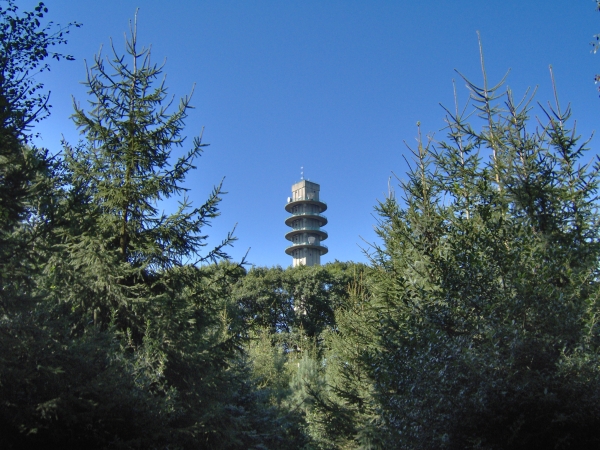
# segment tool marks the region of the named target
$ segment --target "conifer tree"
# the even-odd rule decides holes
[[[331,391],[343,383],[331,367],[339,368],[337,364],[346,364],[345,338],[350,342],[346,333],[338,333],[341,325],[336,322],[338,317],[336,309],[346,307],[349,301],[348,286],[352,279],[366,269],[362,264],[336,262],[321,266],[288,268],[284,270],[279,267],[269,268],[253,268],[234,287],[233,294],[247,322],[248,341],[247,348],[253,374],[262,394],[268,396],[270,404],[276,408],[283,431],[294,436],[292,445],[304,448],[334,448],[341,442],[352,441],[354,436],[346,437],[344,433],[357,424],[347,419],[351,416],[342,414],[342,409]],[[333,336],[337,337],[335,349],[332,349]],[[354,386],[343,385],[350,391]]]
[[[219,184],[200,207],[192,207],[187,197],[182,198],[176,211],[168,215],[160,211],[162,201],[186,192],[182,184],[204,146],[200,137],[194,138],[189,149],[184,155],[173,161],[172,151],[183,146],[185,139],[181,135],[190,106],[190,97],[183,97],[177,106],[168,98],[161,67],[151,62],[149,48],[138,48],[135,21],[126,44],[127,57],[118,55],[113,46],[113,57],[107,64],[101,54],[95,57],[93,66],[88,69],[86,84],[91,96],[89,112],[76,102],[73,119],[86,139],[74,148],[66,143],[65,152],[71,207],[70,227],[63,231],[64,250],[68,253],[69,267],[61,272],[61,281],[71,286],[72,298],[86,314],[93,314],[95,323],[108,323],[114,311],[124,313],[141,302],[149,301],[155,294],[150,289],[160,276],[171,269],[190,264],[225,258],[224,248],[234,240],[230,232],[219,246],[203,255],[206,236],[201,229],[219,214],[217,207],[223,193]],[[57,259],[54,268],[63,267],[61,261]]]
[[[385,426],[382,420],[370,363],[374,355],[383,350],[379,345],[378,333],[379,323],[376,311],[371,305],[372,299],[368,270],[357,271],[352,281],[347,285],[348,296],[335,310],[335,328],[328,331],[325,335],[324,352],[326,389],[322,390],[315,398],[315,421],[319,422],[322,430],[322,441],[327,442],[330,448],[359,449],[369,449],[390,448],[394,446],[394,442],[386,442]]]
[[[55,230],[55,246],[39,288],[46,296],[45,315],[65,318],[69,324],[68,341],[77,343],[97,334],[95,356],[103,364],[93,365],[81,383],[71,387],[78,392],[94,392],[94,401],[80,405],[67,392],[57,389],[57,401],[51,411],[59,419],[47,426],[46,440],[58,443],[66,437],[68,410],[83,408],[86,412],[80,425],[100,435],[95,445],[104,448],[111,442],[123,442],[124,449],[136,445],[148,448],[170,445],[186,448],[247,448],[264,442],[259,432],[270,425],[252,410],[260,407],[241,356],[242,322],[229,291],[243,271],[237,264],[200,267],[200,263],[226,258],[224,248],[234,240],[230,232],[220,246],[202,255],[206,237],[201,231],[218,212],[222,186],[217,186],[203,205],[193,208],[185,196],[174,214],[160,213],[161,201],[186,191],[182,184],[204,146],[199,138],[193,140],[190,150],[176,160],[171,153],[185,143],[181,134],[190,104],[187,96],[171,112],[160,68],[151,62],[149,49],[138,49],[135,21],[126,44],[127,58],[118,54],[115,47],[109,64],[99,54],[88,71],[87,84],[91,98],[89,111],[76,104],[74,120],[84,134],[84,142],[74,147],[65,144],[62,226]],[[116,425],[132,420],[127,412],[140,409],[139,417],[127,430]],[[105,392],[110,389],[121,393],[118,399]],[[147,425],[154,431],[146,436],[141,430]]]
[[[376,275],[374,308],[382,326],[379,335],[380,350],[372,362],[374,380],[387,429],[400,448],[592,448],[598,445],[599,390],[597,317],[599,240],[597,202],[599,161],[585,159],[587,147],[569,127],[570,109],[562,110],[559,103],[540,111],[547,121],[532,125],[530,97],[517,102],[509,89],[487,85],[485,70],[482,88],[466,80],[475,114],[465,110],[447,111],[447,138],[441,142],[421,141],[414,151],[415,163],[401,187],[402,197],[389,197],[377,207],[382,219],[379,229],[383,244],[375,254]]]

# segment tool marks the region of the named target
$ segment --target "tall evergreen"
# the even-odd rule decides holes
[[[202,205],[193,208],[187,197],[182,198],[176,211],[170,214],[161,212],[164,200],[187,191],[182,184],[205,145],[201,143],[201,137],[194,138],[188,151],[173,161],[172,151],[183,146],[185,139],[181,134],[190,106],[190,96],[182,98],[171,113],[172,101],[168,100],[161,67],[151,62],[149,48],[138,48],[135,22],[126,45],[127,58],[118,54],[113,46],[113,55],[108,65],[100,54],[95,57],[94,64],[88,71],[86,83],[91,96],[89,112],[76,102],[73,119],[86,139],[79,146],[65,146],[65,162],[69,174],[70,200],[73,204],[70,220],[73,229],[64,230],[64,248],[73,267],[86,267],[72,280],[65,279],[76,272],[67,270],[61,274],[62,281],[78,287],[90,303],[80,306],[89,313],[93,312],[95,322],[107,324],[113,311],[125,312],[141,301],[148,301],[154,294],[148,290],[158,274],[185,265],[226,257],[222,249],[234,240],[231,234],[216,248],[202,255],[206,237],[201,229],[219,214],[217,206],[221,198],[221,185],[217,186]],[[78,291],[72,300],[79,302],[83,298]]]
[[[375,308],[382,326],[379,336],[381,351],[374,356],[372,372],[390,438],[401,448],[592,448],[598,446],[599,389],[597,316],[599,240],[597,198],[600,164],[586,157],[586,146],[569,127],[570,110],[557,106],[540,110],[546,122],[531,121],[531,97],[515,102],[511,90],[488,86],[485,73],[482,88],[466,80],[474,110],[447,110],[447,138],[439,142],[421,141],[413,152],[415,160],[398,197],[391,196],[377,207],[382,219],[378,231],[383,243],[374,256],[376,269]]]
[[[185,144],[181,134],[190,105],[187,96],[172,111],[161,76],[161,68],[151,63],[149,49],[138,50],[135,26],[125,48],[129,60],[113,51],[113,58],[107,65],[99,54],[88,73],[87,83],[90,93],[90,111],[76,104],[74,118],[85,138],[79,146],[66,148],[54,207],[57,218],[46,246],[49,257],[42,276],[36,278],[35,293],[42,300],[29,315],[40,318],[37,333],[19,347],[21,362],[34,373],[20,381],[18,377],[24,371],[11,360],[8,371],[14,391],[7,395],[17,412],[2,423],[10,447],[49,445],[78,448],[165,448],[249,448],[269,441],[260,432],[270,427],[268,418],[255,411],[261,407],[253,389],[248,368],[241,357],[242,321],[229,290],[243,271],[235,264],[201,267],[201,263],[227,257],[222,249],[234,240],[230,233],[217,248],[202,254],[206,238],[201,229],[217,214],[222,189],[218,186],[201,206],[193,208],[185,197],[173,214],[160,213],[161,201],[186,191],[181,185],[203,147],[199,137],[191,143],[191,149],[178,159],[172,159],[172,151]]]

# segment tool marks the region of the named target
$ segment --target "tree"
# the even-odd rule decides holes
[[[347,305],[349,295],[348,288],[353,279],[366,270],[365,265],[336,262],[322,266],[282,268],[253,268],[233,287],[233,294],[247,323],[248,340],[246,347],[254,378],[262,394],[268,396],[269,402],[275,409],[285,435],[294,436],[288,446],[315,448],[328,448],[329,443],[337,441],[330,434],[340,435],[347,427],[332,429],[343,422],[344,418],[329,420],[336,415],[330,407],[329,391],[326,381],[326,372],[336,355],[329,348],[331,335],[338,335],[337,308]],[[323,412],[320,407],[323,401],[327,401],[327,412]]]
[[[226,258],[223,248],[234,240],[230,233],[218,248],[201,255],[206,236],[200,231],[217,214],[222,189],[218,185],[203,205],[194,209],[184,197],[174,214],[159,213],[160,201],[185,190],[181,185],[203,147],[199,137],[184,156],[172,162],[171,151],[185,143],[181,134],[190,105],[187,96],[170,114],[164,83],[160,82],[161,67],[152,64],[147,49],[137,49],[135,23],[125,49],[132,60],[131,65],[114,50],[114,60],[106,67],[100,54],[88,72],[87,84],[92,98],[90,112],[76,105],[74,120],[81,128],[86,140],[75,148],[66,145],[61,186],[55,207],[61,214],[45,249],[50,254],[43,274],[35,279],[34,291],[40,300],[27,315],[38,318],[38,333],[27,342],[12,334],[7,341],[7,378],[16,390],[5,395],[11,403],[3,418],[3,432],[12,446],[62,445],[92,448],[163,448],[168,445],[184,448],[249,448],[264,444],[271,424],[256,395],[242,354],[243,322],[229,291],[243,271],[238,264],[205,265],[199,263]]]
[[[21,13],[13,0],[8,0],[5,7],[0,7],[0,304],[3,309],[15,306],[17,298],[24,300],[22,292],[30,290],[28,274],[33,270],[30,248],[44,230],[44,206],[50,173],[56,168],[45,151],[30,147],[30,132],[33,124],[45,118],[49,113],[49,93],[44,92],[42,84],[36,80],[36,75],[51,69],[48,58],[73,60],[72,56],[50,51],[55,45],[66,44],[66,36],[72,27],[80,27],[79,23],[72,23],[63,28],[51,22],[44,26],[41,22],[48,9],[40,2],[33,11]]]
[[[598,446],[598,395],[600,384],[598,368],[598,263],[600,252],[597,196],[600,164],[583,160],[587,147],[568,126],[571,109],[561,110],[557,98],[555,107],[540,109],[547,121],[531,128],[531,98],[516,103],[509,88],[502,94],[501,84],[488,88],[485,72],[483,88],[465,79],[475,111],[446,110],[447,138],[440,142],[420,140],[413,152],[415,163],[401,187],[402,197],[390,196],[376,208],[382,218],[378,230],[383,243],[374,254],[376,273],[373,308],[380,320],[379,349],[369,363],[388,432],[399,448],[592,448]]]
[[[241,307],[251,327],[266,328],[274,335],[278,333],[289,334],[302,330],[309,337],[318,337],[327,329],[335,326],[334,310],[347,296],[347,287],[353,276],[354,271],[363,269],[361,264],[336,262],[320,266],[303,267],[283,269],[279,267],[267,268],[252,268],[235,288],[233,293]]]
[[[372,375],[371,358],[379,352],[385,351],[380,345],[378,334],[380,324],[376,309],[372,306],[371,277],[369,270],[357,270],[352,281],[347,285],[347,296],[335,309],[335,328],[329,330],[325,333],[323,358],[325,389],[311,389],[313,396],[313,420],[318,426],[321,444],[323,448],[366,449],[393,448],[396,444],[393,440],[386,442],[386,438],[389,434],[381,417],[381,407],[376,394],[375,383]]]
[[[78,272],[76,278],[71,279],[72,269],[60,272],[62,283],[69,283],[74,302],[81,302],[82,311],[92,315],[95,323],[108,323],[114,310],[133,318],[127,311],[157,294],[150,289],[165,271],[188,264],[226,258],[223,249],[235,240],[230,232],[220,245],[205,255],[201,254],[206,238],[201,229],[217,216],[222,193],[221,184],[215,188],[205,203],[193,208],[186,196],[182,199],[177,210],[171,214],[158,211],[162,201],[186,191],[182,183],[205,145],[199,136],[192,141],[191,149],[171,165],[171,152],[185,143],[181,134],[190,106],[190,96],[183,98],[172,113],[167,112],[173,101],[168,101],[164,80],[160,81],[162,68],[150,62],[150,49],[138,49],[135,21],[125,47],[131,63],[113,49],[113,59],[106,65],[101,54],[95,57],[95,64],[89,69],[86,84],[92,97],[89,113],[76,103],[74,121],[86,138],[86,142],[74,147],[65,145],[65,162],[69,175],[68,182],[71,207],[70,227],[63,231],[63,245],[71,268],[86,267],[85,273]],[[54,268],[62,267],[62,261],[57,257]]]

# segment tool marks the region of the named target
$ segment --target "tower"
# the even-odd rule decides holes
[[[284,237],[292,243],[285,249],[286,253],[293,257],[293,266],[304,265],[310,266],[315,265],[320,265],[320,257],[328,252],[328,248],[320,243],[328,237],[326,232],[320,228],[327,224],[327,219],[322,213],[327,209],[327,205],[319,199],[320,185],[306,180],[302,180],[292,186],[292,197],[288,197],[288,202],[285,207],[286,211],[292,215],[285,220],[285,224],[291,228]]]

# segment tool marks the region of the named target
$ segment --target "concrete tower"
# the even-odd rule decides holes
[[[286,249],[286,253],[293,257],[293,266],[304,265],[311,266],[320,264],[320,257],[328,252],[328,248],[320,243],[328,237],[326,232],[320,228],[327,224],[327,219],[322,213],[327,209],[327,205],[319,200],[320,185],[306,180],[302,180],[292,186],[292,197],[288,198],[288,202],[285,207],[286,211],[291,214],[284,222],[291,228],[284,237],[293,243]]]

